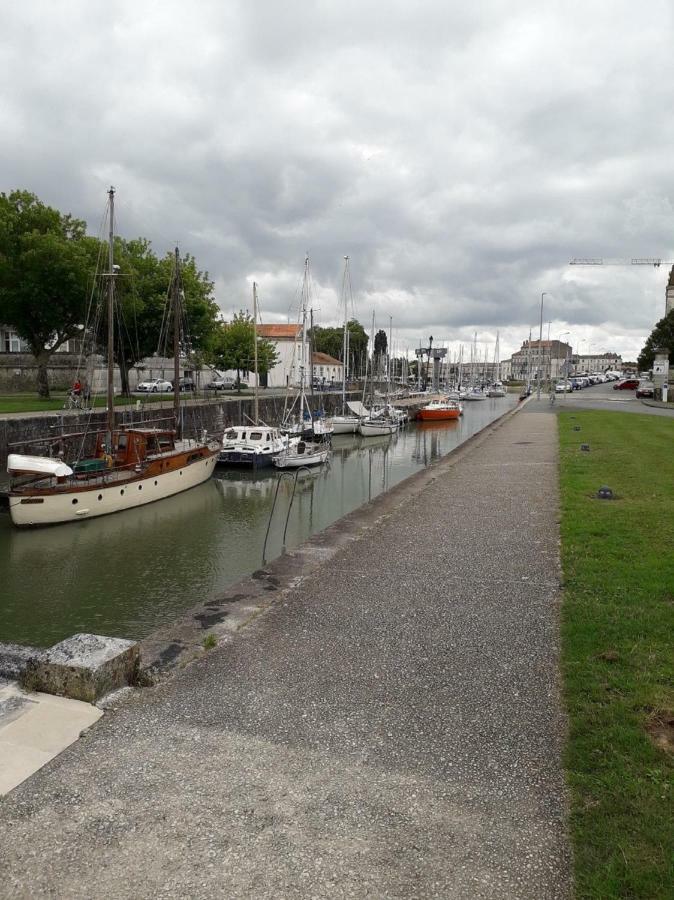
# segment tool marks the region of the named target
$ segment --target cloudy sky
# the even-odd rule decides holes
[[[3,5],[0,102],[1,190],[28,188],[46,202],[84,219],[97,232],[110,183],[117,188],[118,229],[125,237],[146,236],[161,253],[177,242],[215,279],[218,301],[225,314],[250,304],[252,280],[257,280],[264,322],[294,320],[304,255],[310,255],[317,322],[336,323],[344,254],[350,255],[356,318],[386,328],[392,315],[395,345],[413,348],[430,335],[453,350],[476,333],[483,348],[500,332],[502,357],[518,347],[532,326],[537,337],[541,293],[545,291],[544,336],[568,331],[575,352],[614,350],[633,359],[663,310],[668,267],[569,267],[571,257],[657,257],[674,262],[674,28],[671,2],[653,0],[641,7],[632,0],[483,0],[470,4],[448,0],[212,0],[109,0],[25,0]]]

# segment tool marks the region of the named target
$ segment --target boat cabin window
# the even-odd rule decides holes
[[[126,451],[128,444],[128,438],[127,434],[120,434],[116,436],[115,445],[115,449],[118,451]]]
[[[250,440],[253,441],[258,441],[262,440],[263,434],[262,436],[262,432],[256,431],[250,433]]]
[[[225,437],[230,440],[234,440],[237,439],[238,435],[237,431],[234,429],[230,429],[225,433]]]
[[[158,437],[159,446],[161,451],[169,450],[173,449],[173,440],[171,434],[160,434]]]

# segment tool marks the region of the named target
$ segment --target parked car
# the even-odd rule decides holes
[[[234,389],[235,383],[234,379],[228,378],[217,378],[206,385],[206,390],[213,390],[217,391]]]
[[[622,380],[617,382],[613,386],[613,390],[632,390],[638,388],[639,383],[638,379],[634,378],[626,378]]]
[[[572,392],[573,388],[571,381],[558,381],[555,386],[555,392],[557,393]]]
[[[642,380],[639,384],[636,390],[636,398],[654,398],[654,393],[655,387],[653,383],[649,381]]]
[[[195,383],[193,379],[189,377],[184,377],[179,379],[179,391],[194,391],[196,388]]]
[[[173,392],[173,386],[171,382],[163,379],[153,379],[155,380],[145,381],[138,384],[136,390],[139,392],[165,392],[163,393]]]

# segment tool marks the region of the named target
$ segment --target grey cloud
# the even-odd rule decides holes
[[[400,340],[415,346],[429,334],[448,341],[501,330],[503,352],[514,350],[537,321],[540,292],[547,291],[552,325],[588,341],[600,334],[635,353],[663,309],[666,271],[570,270],[570,256],[672,256],[674,184],[669,157],[674,128],[667,115],[673,92],[672,16],[663,0],[645,23],[626,0],[541,4],[516,0],[456,6],[428,0],[416,4],[361,2],[216,3],[147,5],[118,0],[104,7],[79,0],[55,4],[30,0],[5,11],[0,118],[5,190],[23,186],[97,227],[109,182],[118,188],[119,226],[127,235],[146,234],[160,251],[179,241],[214,278],[224,311],[250,304],[250,282],[257,277],[266,318],[282,320],[294,304],[305,251],[310,253],[321,320],[337,322],[342,256],[351,255],[359,318],[367,322],[372,307],[383,324],[391,313]]]

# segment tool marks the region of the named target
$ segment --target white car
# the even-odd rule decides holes
[[[160,393],[158,392],[166,393],[173,392],[173,386],[171,382],[163,379],[155,379],[148,381],[142,382],[138,384],[136,390],[139,392],[153,392]]]
[[[568,381],[561,381],[556,383],[555,388],[555,392],[558,393],[570,392],[573,390],[572,385],[570,380]]]

